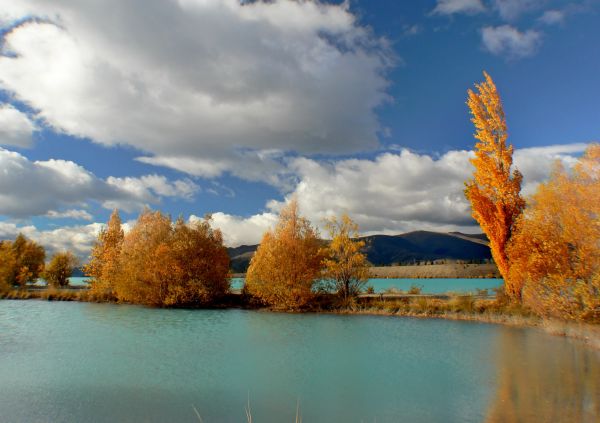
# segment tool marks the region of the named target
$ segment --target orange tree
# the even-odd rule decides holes
[[[359,294],[362,288],[366,284],[369,275],[367,257],[360,251],[365,247],[365,242],[357,239],[358,235],[358,226],[348,215],[344,214],[339,220],[334,217],[330,218],[325,224],[331,238],[331,242],[325,250],[326,257],[324,261],[324,277],[326,281],[330,281],[337,293],[345,300],[354,297]]]
[[[511,264],[510,280],[523,287],[523,302],[540,315],[571,319],[600,320],[600,144],[590,146],[571,172],[567,172],[558,162],[549,181],[540,185],[529,206],[519,220],[508,250],[508,256]]]
[[[114,209],[105,228],[100,231],[98,238],[92,250],[90,260],[84,267],[84,273],[92,278],[90,282],[92,292],[99,294],[113,295],[115,282],[120,273],[120,257],[124,236],[120,217],[117,209]]]
[[[50,262],[46,266],[42,275],[50,287],[58,288],[66,286],[70,283],[68,279],[71,276],[74,269],[78,264],[78,259],[70,252],[59,252],[54,254]]]
[[[210,218],[195,224],[186,224],[181,218],[173,225],[169,216],[156,211],[145,210],[139,217],[135,225],[124,237],[120,262],[120,272],[115,284],[115,294],[120,301],[157,306],[205,305],[225,294],[229,288],[229,258],[219,230],[213,230],[210,226]]]
[[[265,303],[274,307],[284,309],[297,309],[307,305],[313,297],[312,289],[315,282],[319,279],[322,267],[323,258],[320,241],[315,230],[307,219],[299,215],[297,200],[293,200],[281,210],[278,222],[274,230],[266,232],[249,266],[246,278],[245,291]]]
[[[521,295],[521,285],[510,280],[509,273],[510,264],[507,258],[506,250],[517,218],[522,213],[525,203],[520,194],[522,175],[516,170],[512,170],[513,146],[507,144],[507,129],[505,116],[499,94],[493,81],[488,74],[484,73],[485,81],[476,85],[477,93],[469,89],[467,102],[476,131],[474,136],[478,141],[475,147],[475,156],[471,161],[475,168],[473,178],[466,182],[465,194],[472,207],[472,215],[479,224],[489,240],[492,256],[504,280],[507,294],[514,300],[520,301]]]

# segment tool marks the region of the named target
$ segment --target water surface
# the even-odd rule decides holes
[[[493,422],[514,421],[539,422],[597,422],[600,417],[600,357],[596,353],[570,341],[528,329],[517,329],[485,324],[375,316],[346,316],[307,314],[283,314],[237,310],[165,310],[123,305],[0,300],[0,420],[10,422],[33,422],[198,421],[192,406],[196,407],[205,422],[245,422],[244,405],[249,401],[255,422],[293,422],[297,401],[305,422]]]

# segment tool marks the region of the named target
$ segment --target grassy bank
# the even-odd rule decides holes
[[[371,267],[369,271],[371,278],[464,278],[468,279],[473,278],[499,278],[500,275],[495,264],[468,264],[451,263],[447,264],[416,265]]]

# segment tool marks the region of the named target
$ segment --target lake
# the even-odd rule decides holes
[[[199,422],[193,407],[197,408],[204,422],[246,422],[244,407],[248,402],[255,422],[293,422],[298,403],[304,422],[529,422],[597,422],[600,418],[600,354],[577,343],[534,330],[476,323],[377,316],[347,316],[316,314],[290,314],[237,310],[165,310],[126,305],[2,300],[0,304],[0,420],[10,422],[64,421],[85,422]]]

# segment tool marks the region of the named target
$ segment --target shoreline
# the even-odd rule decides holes
[[[587,347],[600,351],[600,325],[591,323],[546,319],[529,313],[525,310],[500,305],[494,299],[469,295],[418,295],[364,297],[359,297],[354,305],[335,307],[332,296],[318,297],[314,307],[302,310],[282,310],[250,303],[244,300],[240,294],[229,294],[222,301],[211,306],[187,307],[189,309],[239,309],[263,312],[281,313],[383,316],[402,318],[435,319],[504,325],[509,327],[537,329],[551,335],[563,337],[581,343]],[[86,289],[68,289],[62,290],[44,290],[22,291],[16,290],[0,293],[0,299],[15,300],[64,301],[134,305],[102,298],[89,297]]]

